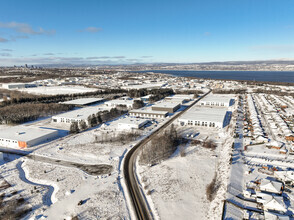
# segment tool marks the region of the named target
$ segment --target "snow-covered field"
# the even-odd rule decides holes
[[[79,93],[92,92],[97,90],[98,89],[84,87],[82,86],[42,86],[40,87],[27,88],[21,89],[17,89],[20,91],[36,94],[52,95],[63,94],[72,94]]]
[[[222,155],[219,159],[221,153],[227,145],[222,145],[228,137],[224,132],[207,128],[191,128],[187,129],[179,128],[179,132],[183,135],[190,133],[201,133],[195,138],[199,140],[204,140],[207,138],[218,144],[217,150],[206,149],[199,145],[192,145],[188,143],[185,147],[185,156],[182,158],[178,149],[172,156],[172,157],[152,167],[142,165],[137,168],[142,184],[146,192],[150,190],[152,195],[147,196],[152,202],[151,206],[155,206],[155,216],[160,216],[160,219],[203,219],[212,218],[211,214],[208,215],[212,205],[206,197],[206,187],[212,180],[215,174],[216,170],[220,169],[220,159],[224,159]],[[216,198],[216,203],[221,203],[221,198],[226,195],[222,195],[220,198]]]

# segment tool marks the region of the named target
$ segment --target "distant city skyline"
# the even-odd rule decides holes
[[[104,1],[100,0],[75,1],[69,0],[53,0],[49,1],[27,0],[11,0],[1,2],[0,15],[0,66],[67,63],[74,64],[121,64],[144,63],[189,63],[223,61],[262,60],[294,60],[294,2],[290,0],[281,1],[267,0],[249,0],[245,1],[227,0],[209,0],[205,1],[189,0],[185,1],[165,0],[155,0],[143,1],[127,0],[123,1],[117,0]]]

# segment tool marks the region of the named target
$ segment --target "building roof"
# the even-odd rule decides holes
[[[148,122],[150,120],[137,118],[128,117],[123,119],[122,119],[118,121],[118,124],[122,124],[137,125],[141,125],[143,122],[143,124]]]
[[[65,104],[80,105],[87,105],[92,103],[99,102],[105,99],[101,98],[81,98],[79,99],[71,100],[69,101],[61,102],[61,104]]]
[[[189,100],[194,98],[194,94],[174,94],[176,95],[166,97],[166,98],[171,99],[188,99]]]
[[[128,100],[114,99],[115,100],[111,100],[104,103],[106,104],[110,104],[111,102],[111,104],[120,105],[132,105],[134,102],[134,100]]]
[[[135,85],[123,86],[122,89],[144,89],[144,88],[146,89],[159,88],[163,86],[165,84],[161,83],[157,83],[159,84],[143,84]]]
[[[194,106],[196,107],[192,108],[181,116],[180,119],[187,120],[207,121],[216,122],[220,122],[222,123],[226,114],[226,109],[218,108],[214,108],[204,107]]]
[[[37,127],[23,126],[15,126],[9,128],[0,130],[0,139],[2,138],[12,140],[22,141],[27,142],[41,137],[50,134],[58,132],[56,131],[58,130],[42,128]]]
[[[109,110],[112,108],[108,107],[85,107],[83,108],[82,108],[75,110],[60,114],[52,117],[52,118],[56,117],[61,118],[76,119],[87,120],[88,116],[105,110]]]
[[[165,115],[169,113],[166,111],[159,111],[148,109],[135,109],[128,112],[131,113],[137,113],[146,114],[150,114]]]
[[[156,104],[151,107],[154,108],[152,107],[158,108],[174,108],[178,106],[179,104],[180,106],[180,103],[168,102],[163,102]]]
[[[212,94],[208,95],[200,100],[200,102],[219,102],[230,103],[230,101],[232,98],[231,96],[225,95]]]

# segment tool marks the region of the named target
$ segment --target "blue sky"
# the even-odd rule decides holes
[[[2,0],[0,10],[0,66],[12,65],[56,63],[80,63],[103,64],[170,62],[199,62],[245,60],[294,59],[294,0],[288,0],[188,0],[99,0],[8,0]]]

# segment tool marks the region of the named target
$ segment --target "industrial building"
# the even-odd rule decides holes
[[[168,112],[166,111],[154,111],[150,109],[135,109],[137,110],[133,110],[129,111],[129,115],[131,116],[143,118],[164,118],[168,116]]]
[[[175,95],[166,97],[165,100],[172,102],[177,102],[182,104],[190,101],[194,98],[194,95],[192,94],[186,94],[188,95],[182,94],[177,94]]]
[[[85,107],[80,109],[71,111],[57,115],[52,117],[52,122],[55,123],[68,123],[85,121],[87,124],[87,120],[90,115],[96,114],[99,112],[106,111],[104,110],[109,110],[112,108],[98,107]]]
[[[2,88],[9,89],[19,89],[28,88],[34,87],[38,86],[34,83],[4,83],[6,84],[2,84]]]
[[[62,102],[60,104],[76,105],[78,105],[82,106],[96,104],[101,102],[105,99],[101,98],[81,98],[79,99],[78,99]]]
[[[0,130],[0,146],[7,147],[21,148],[25,148],[36,145],[40,144],[40,143],[48,141],[58,137],[58,130],[42,128],[35,127],[21,126],[16,126],[6,129]]]
[[[195,106],[181,116],[178,121],[181,126],[196,126],[215,127],[222,128],[229,124],[231,116],[231,112],[228,112],[226,109],[222,108],[213,108],[201,107]]]
[[[151,84],[141,84],[133,85],[123,86],[120,88],[127,90],[138,89],[136,90],[143,89],[158,89],[165,85],[164,83],[153,84],[153,83]]]
[[[114,99],[116,100],[111,100],[104,103],[106,106],[110,107],[125,106],[130,109],[133,108],[134,101],[132,100],[126,100]]]
[[[212,94],[214,95],[209,95],[200,100],[199,101],[197,104],[203,106],[223,107],[228,107],[232,105],[234,101],[230,96],[224,95],[218,95]]]
[[[151,110],[158,111],[166,111],[170,113],[173,113],[179,109],[181,105],[179,104],[181,103],[175,102],[177,103],[169,102],[161,102],[163,103],[156,104],[151,107],[153,109]]]
[[[144,102],[149,102],[150,98],[152,95],[153,94],[151,94],[147,95],[139,98]]]
[[[126,130],[139,129],[145,125],[150,121],[146,119],[132,118],[125,118],[119,121],[117,126],[118,130]]]

